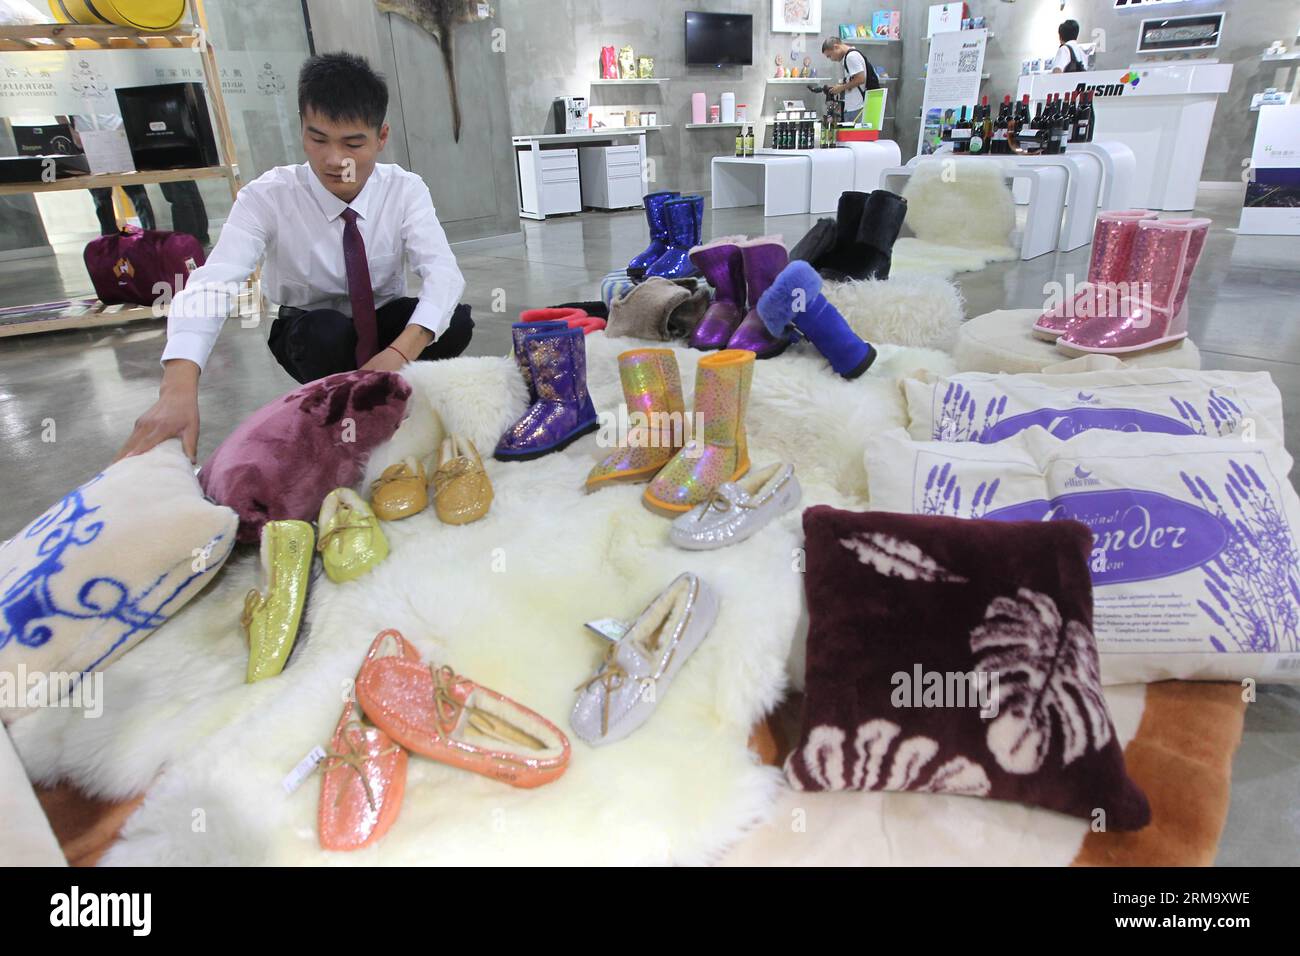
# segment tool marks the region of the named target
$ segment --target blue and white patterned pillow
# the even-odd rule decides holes
[[[117,462],[60,500],[0,547],[0,717],[7,723],[36,707],[74,696],[84,675],[103,669],[169,619],[214,577],[233,548],[238,518],[233,510],[206,501],[178,440],[170,440],[147,453]]]

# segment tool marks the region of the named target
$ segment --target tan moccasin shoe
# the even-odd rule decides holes
[[[472,442],[458,435],[449,435],[442,443],[438,457],[438,465],[432,480],[432,487],[435,511],[444,523],[458,525],[470,523],[486,515],[493,499],[493,490],[479,454]]]

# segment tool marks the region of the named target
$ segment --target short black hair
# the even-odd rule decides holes
[[[1058,30],[1058,35],[1061,42],[1064,43],[1077,40],[1080,33],[1080,26],[1078,22],[1072,19],[1068,19],[1059,25]]]
[[[388,102],[388,88],[383,76],[375,71],[364,57],[344,52],[334,52],[310,57],[301,67],[298,83],[298,103],[300,116],[304,117],[309,107],[334,122],[358,120],[377,130],[383,126]]]

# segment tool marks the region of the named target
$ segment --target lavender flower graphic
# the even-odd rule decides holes
[[[977,399],[959,383],[950,382],[935,421],[932,433],[933,440],[949,442],[977,442],[981,434],[998,423],[1006,408],[1008,396],[994,396],[989,399],[978,428],[976,423]]]
[[[1253,466],[1229,460],[1230,472],[1223,483],[1222,492],[1231,504],[1231,511],[1203,478],[1180,472],[1180,477],[1200,506],[1219,520],[1227,533],[1227,543],[1217,558],[1203,567],[1206,588],[1214,602],[1198,600],[1198,605],[1240,651],[1259,652],[1300,651],[1300,556],[1283,514]],[[1218,652],[1227,652],[1227,643],[1215,634],[1209,639]]]
[[[1228,436],[1236,433],[1244,416],[1243,410],[1229,398],[1211,390],[1207,399],[1206,412],[1204,418],[1190,402],[1184,402],[1170,395],[1170,400],[1186,425],[1196,434],[1210,436]],[[1209,418],[1209,426],[1205,423]]]
[[[924,487],[920,513],[926,514],[973,518],[984,518],[1000,485],[1000,479],[995,479],[991,482],[980,482],[969,501],[968,510],[964,514],[961,507],[963,496],[962,489],[949,461],[942,466],[934,465],[930,470]]]

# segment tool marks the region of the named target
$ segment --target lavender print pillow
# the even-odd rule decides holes
[[[803,513],[807,552],[806,585],[810,624],[802,734],[784,769],[795,789],[907,791],[1012,800],[1080,817],[1107,828],[1130,830],[1145,826],[1151,817],[1146,798],[1126,773],[1123,754],[1102,693],[1087,576],[1090,534],[1077,522],[996,522],[872,512],[861,514],[817,506]]]
[[[925,381],[905,379],[904,387],[911,423],[909,432],[915,440],[992,444],[1010,439],[1037,425],[1062,441],[1089,430],[1181,436],[1282,440],[1282,398],[1269,373],[1162,369],[1144,369],[1061,374],[1007,375],[968,373]]]
[[[1080,521],[1093,533],[1088,566],[1095,592],[1095,626],[1104,683],[1184,679],[1300,680],[1300,502],[1288,479],[1292,461],[1279,443],[1147,434],[1140,438],[1092,429],[1062,443],[1034,427],[1014,442],[991,445],[912,441],[898,431],[869,442],[866,459],[873,508],[891,511],[1004,521]]]

